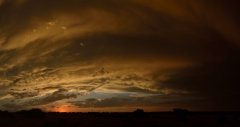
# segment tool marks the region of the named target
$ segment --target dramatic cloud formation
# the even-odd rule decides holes
[[[0,109],[12,111],[37,107],[52,111],[57,111],[58,107],[70,106],[75,111],[91,111],[93,107],[101,111],[113,110],[129,111],[137,107],[141,107],[148,111],[170,110],[170,108],[179,107],[197,110],[239,110],[240,104],[236,100],[239,95],[239,79],[238,81],[240,58],[239,16],[238,2],[234,0],[225,1],[221,0],[208,1],[204,0],[128,0],[43,0],[0,0]]]

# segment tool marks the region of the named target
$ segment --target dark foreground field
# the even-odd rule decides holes
[[[45,113],[38,111],[24,111],[16,113],[0,112],[0,126],[3,127],[240,127],[240,112],[177,112],[173,112],[151,113],[138,112],[128,113]]]

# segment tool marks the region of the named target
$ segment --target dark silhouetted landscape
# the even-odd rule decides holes
[[[175,109],[170,112],[149,112],[147,113],[140,109],[133,112],[121,113],[109,113],[105,112],[101,113],[94,112],[86,113],[65,113],[49,112],[47,113],[43,112],[39,109],[34,109],[27,111],[21,111],[12,113],[1,111],[0,116],[0,122],[1,126],[12,127],[240,127],[240,112],[190,112],[186,110],[179,109]]]

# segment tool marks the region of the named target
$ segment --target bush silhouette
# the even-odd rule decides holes
[[[139,116],[143,116],[145,113],[143,109],[136,109],[133,113],[135,114],[133,115]]]
[[[27,110],[23,110],[19,112],[18,113],[23,115],[27,117],[34,118],[39,118],[44,116],[45,114],[41,109],[33,108],[35,109]]]

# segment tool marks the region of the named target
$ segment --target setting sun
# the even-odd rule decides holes
[[[49,111],[62,113],[67,112],[72,112],[75,110],[69,105],[61,105],[56,107],[54,107],[53,109],[49,109],[51,110]]]
[[[69,112],[69,108],[66,106],[62,106],[60,107],[55,111],[58,112]]]

